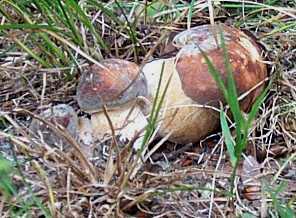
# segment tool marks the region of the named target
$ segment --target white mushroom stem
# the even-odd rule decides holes
[[[92,148],[93,142],[93,132],[90,120],[87,118],[83,117],[79,117],[78,122],[78,139],[81,146],[82,150],[87,157],[90,158],[92,157],[93,153],[93,146]]]
[[[115,135],[119,135],[121,141],[131,140],[142,131],[143,131],[148,123],[146,118],[142,112],[140,107],[136,104],[134,107],[130,103],[117,108],[111,108],[113,109],[106,112],[111,120],[112,124],[115,131]],[[101,140],[107,135],[112,135],[111,128],[105,113],[103,112],[99,112],[93,114],[91,118],[91,124],[93,131],[93,135],[96,139]],[[142,141],[142,137],[143,133],[142,132],[139,137],[134,144],[134,149],[139,149],[141,145]]]
[[[78,135],[79,139],[83,144],[87,145],[91,145],[93,141],[93,136],[92,127],[89,119],[84,117],[80,117],[78,120]]]

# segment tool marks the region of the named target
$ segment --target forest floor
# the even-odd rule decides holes
[[[145,1],[110,1],[106,3],[97,3],[93,1],[55,0],[56,5],[51,5],[50,1],[0,1],[0,148],[1,152],[0,165],[0,188],[1,192],[0,217],[181,217],[295,217],[296,201],[296,48],[296,0],[242,1],[214,1],[212,6],[208,7],[207,1],[154,1],[150,4]],[[166,142],[151,155],[132,180],[126,175],[130,166],[135,165],[133,157],[134,153],[123,145],[114,163],[110,163],[99,143],[93,146],[98,148],[91,158],[86,159],[81,150],[73,145],[72,149],[66,151],[61,147],[53,147],[45,143],[41,136],[31,134],[29,127],[33,117],[51,106],[62,103],[70,105],[78,112],[79,108],[75,100],[77,83],[83,69],[91,63],[93,59],[110,58],[119,58],[136,62],[140,65],[146,61],[168,56],[167,49],[173,35],[187,28],[210,23],[212,17],[216,23],[222,23],[239,28],[255,37],[264,49],[263,55],[268,66],[269,77],[275,78],[252,126],[247,148],[239,165],[235,181],[234,197],[229,195],[232,168],[222,135],[219,131],[194,144],[183,145]],[[160,141],[155,140],[150,146],[156,145]]]

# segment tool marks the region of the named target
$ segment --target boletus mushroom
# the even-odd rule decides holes
[[[43,111],[39,114],[39,117],[47,121],[57,127],[59,126],[69,133],[72,137],[76,138],[78,130],[78,119],[76,113],[72,107],[68,105],[64,104],[58,104],[47,109]],[[36,119],[33,119],[30,125],[30,130],[36,135],[40,135],[40,138],[49,145],[54,146],[59,146],[66,147],[68,144],[66,140],[61,136],[54,131],[43,122]]]
[[[162,115],[160,119],[161,126],[159,132],[162,137],[170,133],[169,140],[178,143],[186,143],[195,142],[209,134],[219,126],[219,114],[215,111],[213,107],[219,107],[219,102],[225,103],[222,93],[217,86],[216,83],[209,72],[207,64],[201,50],[206,54],[213,64],[219,71],[223,80],[226,81],[227,75],[224,64],[223,50],[220,45],[220,35],[219,29],[223,30],[225,42],[237,89],[239,95],[250,91],[246,97],[240,103],[241,109],[247,112],[256,98],[261,92],[263,88],[262,84],[267,75],[266,67],[261,57],[261,52],[259,47],[254,40],[238,29],[224,25],[210,26],[212,25],[202,25],[184,31],[175,36],[173,43],[179,50],[176,56],[169,59],[159,60],[148,63],[143,67],[143,71],[148,81],[150,90],[149,91],[151,98],[155,98],[155,94],[161,71],[162,63],[165,63],[163,74],[161,91],[164,91],[164,87],[170,76],[172,76],[169,87],[166,93],[166,97],[162,107]]]
[[[83,73],[80,79],[77,89],[77,101],[81,109],[86,112],[91,114],[91,124],[94,138],[101,139],[106,135],[110,136],[114,127],[117,136],[118,135],[123,139],[132,139],[137,134],[146,126],[147,122],[145,115],[142,112],[142,104],[138,104],[138,96],[147,96],[147,86],[145,78],[137,64],[128,61],[117,59],[107,59],[100,62],[102,66],[94,65],[90,66],[88,70]],[[112,129],[111,127],[108,118],[110,118],[112,125]]]

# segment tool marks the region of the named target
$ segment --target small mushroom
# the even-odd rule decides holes
[[[159,133],[162,136],[170,134],[169,140],[178,143],[186,143],[195,142],[217,129],[219,122],[219,114],[215,111],[213,107],[219,106],[218,102],[223,102],[224,98],[208,70],[208,66],[200,50],[201,48],[220,72],[223,79],[226,80],[226,71],[224,65],[223,49],[216,45],[220,41],[219,26],[202,25],[182,32],[175,36],[173,43],[179,50],[177,56],[169,59],[158,60],[148,63],[143,67],[143,71],[148,81],[149,87],[149,95],[154,99],[163,61],[165,64],[162,81],[161,91],[163,91],[168,78],[172,75],[170,85],[167,91],[165,101],[162,107],[162,114],[160,118],[161,125]],[[264,80],[267,76],[266,67],[261,58],[259,48],[253,40],[241,31],[235,28],[222,25],[226,45],[229,56],[238,93],[242,94],[254,87]],[[256,98],[262,92],[262,85],[261,85],[248,94],[240,103],[242,110],[248,110]]]
[[[138,102],[138,96],[147,96],[147,87],[146,80],[139,67],[134,63],[128,61],[117,59],[106,59],[101,62],[102,66],[92,65],[89,70],[83,73],[80,79],[77,90],[77,100],[79,105],[82,110],[91,114],[91,124],[93,131],[93,135],[97,139],[102,140],[105,135],[111,135],[111,129],[107,117],[109,116],[115,131],[123,139],[131,139],[145,127],[147,123],[145,116],[142,112],[142,108]],[[104,109],[104,105],[107,110],[107,115]]]
[[[55,125],[59,125],[67,130],[74,139],[77,135],[78,127],[78,119],[76,113],[72,107],[68,105],[64,104],[58,104],[42,112],[41,112],[39,116],[44,119]],[[40,121],[36,119],[33,119],[31,124],[30,126],[30,130],[35,134],[40,136],[47,144],[52,145],[58,145],[56,146],[63,145],[63,146],[67,145],[67,143],[63,138],[63,137],[58,135],[43,122]]]

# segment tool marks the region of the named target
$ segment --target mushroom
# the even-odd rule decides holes
[[[78,127],[78,119],[76,113],[72,107],[68,105],[64,104],[60,104],[53,106],[42,112],[41,112],[39,116],[44,119],[55,125],[59,125],[69,132],[71,136],[75,138],[77,137]],[[43,122],[40,121],[36,119],[33,119],[32,122],[29,127],[32,132],[33,133],[41,136],[41,137],[47,144],[52,145],[60,145],[64,146],[68,144],[67,143],[62,137],[58,135],[52,130]]]
[[[159,133],[162,137],[170,133],[169,140],[178,143],[186,143],[195,142],[217,129],[219,122],[219,115],[213,107],[219,106],[218,102],[224,102],[223,96],[208,70],[208,66],[200,50],[203,50],[208,57],[219,71],[225,82],[227,74],[224,65],[223,49],[216,45],[220,37],[218,33],[219,26],[202,25],[182,32],[175,36],[173,43],[179,50],[177,56],[169,59],[159,60],[148,63],[143,68],[144,75],[146,76],[150,88],[149,93],[151,98],[155,98],[156,88],[160,75],[162,63],[165,63],[163,75],[162,91],[171,74],[172,76],[171,82],[167,91],[165,101],[162,107],[162,115],[160,118],[160,128]],[[238,94],[242,94],[248,91],[257,85],[259,86],[248,94],[240,103],[242,110],[248,111],[255,99],[261,92],[264,87],[258,85],[265,79],[267,75],[266,67],[260,55],[260,49],[254,40],[236,28],[223,25],[221,25],[224,35],[226,47],[228,52],[237,88]]]
[[[104,136],[108,135],[111,136],[112,132],[107,117],[109,117],[116,134],[120,136],[122,140],[126,139],[130,140],[144,128],[146,127],[147,121],[142,109],[142,105],[138,103],[139,96],[147,96],[147,87],[146,80],[139,67],[134,63],[128,61],[117,59],[106,59],[101,62],[102,66],[92,65],[89,70],[83,73],[80,79],[77,89],[77,100],[79,105],[82,110],[91,114],[91,123],[93,135],[96,139],[103,140]],[[105,106],[108,114],[103,110]]]

